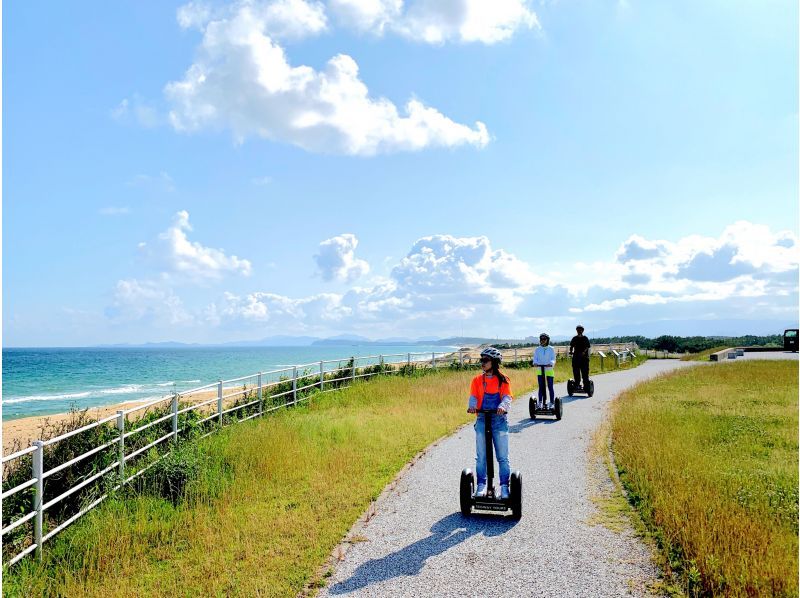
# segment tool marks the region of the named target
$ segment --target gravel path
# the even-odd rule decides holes
[[[431,448],[378,502],[376,511],[366,524],[353,532],[359,541],[352,544],[319,596],[600,596],[643,595],[656,574],[649,551],[630,531],[615,532],[588,522],[597,511],[590,498],[597,493],[597,465],[587,452],[593,433],[603,419],[608,402],[622,390],[642,380],[692,364],[670,360],[651,360],[634,369],[597,376],[595,397],[566,398],[561,422],[548,419],[529,420],[527,411],[528,395],[517,397],[509,414],[511,467],[523,473],[523,516],[519,522],[495,514],[461,516],[458,503],[459,472],[466,466],[474,467],[474,430],[468,425]],[[556,395],[566,396],[566,384],[556,385]],[[532,372],[510,372],[512,377],[532,376]],[[610,483],[606,474],[600,483]]]

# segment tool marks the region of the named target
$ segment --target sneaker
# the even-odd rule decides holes
[[[487,493],[487,484],[485,483],[479,483],[476,490],[475,495],[477,497],[485,497]]]
[[[505,500],[509,499],[510,494],[509,490],[509,486],[506,484],[502,485],[501,486],[501,500]]]
[[[555,409],[555,401],[554,399],[550,401],[550,409],[553,410]]]

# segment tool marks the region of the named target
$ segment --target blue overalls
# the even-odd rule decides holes
[[[476,469],[477,481],[479,485],[487,482],[485,423],[484,417],[492,417],[491,425],[494,449],[499,466],[500,485],[508,485],[510,477],[510,467],[508,455],[508,430],[507,415],[489,414],[478,413],[474,427],[476,434]],[[489,409],[496,410],[500,405],[502,398],[499,391],[500,384],[498,379],[498,393],[486,393],[486,377],[484,373],[483,382],[484,393],[480,409]]]

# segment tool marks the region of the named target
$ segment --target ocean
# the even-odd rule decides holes
[[[335,359],[383,354],[444,352],[454,349],[450,347],[422,345],[362,345],[354,346],[254,347],[108,348],[5,348],[2,352],[2,420],[67,412],[73,406],[79,409],[110,405],[130,401],[145,401],[215,382],[220,379],[229,379],[288,366]]]

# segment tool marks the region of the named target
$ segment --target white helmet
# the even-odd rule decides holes
[[[498,362],[502,362],[502,353],[497,349],[493,347],[488,347],[481,351],[480,357],[488,357],[494,360],[496,359]]]

